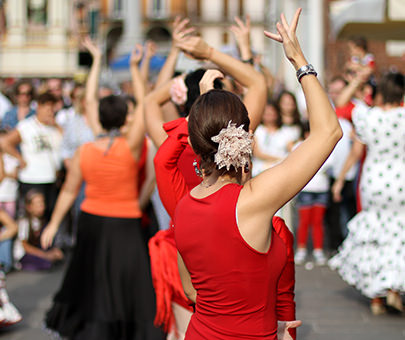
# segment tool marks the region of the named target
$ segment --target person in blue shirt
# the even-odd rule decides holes
[[[16,84],[15,91],[15,97],[16,105],[6,112],[3,119],[1,123],[1,128],[9,131],[15,128],[18,122],[35,114],[36,112],[31,106],[32,101],[34,96],[34,89],[30,81],[22,80]]]

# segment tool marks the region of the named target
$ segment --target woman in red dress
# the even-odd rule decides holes
[[[342,133],[335,114],[312,66],[308,64],[300,48],[295,32],[300,12],[298,9],[290,26],[283,15],[277,26],[278,34],[265,32],[268,37],[283,43],[285,54],[295,68],[306,98],[311,131],[310,136],[280,164],[265,171],[253,179],[249,179],[248,169],[252,148],[252,136],[248,131],[250,121],[245,107],[237,96],[222,90],[211,90],[201,96],[194,104],[190,113],[188,125],[190,143],[200,159],[202,182],[182,198],[176,207],[174,217],[174,227],[180,276],[185,293],[196,305],[187,330],[186,339],[277,339],[278,328],[277,303],[279,286],[288,263],[287,248],[281,237],[269,226],[276,211],[300,191],[321,166],[341,137]],[[299,326],[299,321],[290,320],[281,324],[279,338],[292,339],[287,329]]]

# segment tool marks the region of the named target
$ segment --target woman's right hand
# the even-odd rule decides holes
[[[205,93],[214,88],[214,83],[215,79],[223,79],[224,75],[219,71],[214,69],[208,69],[204,74],[199,83],[200,91],[200,95],[204,94]]]
[[[50,223],[46,227],[43,231],[41,237],[41,246],[43,249],[47,249],[50,248],[53,242],[53,240],[58,229],[58,227]]]
[[[90,54],[91,54],[93,58],[101,58],[102,54],[101,49],[93,42],[89,36],[86,36],[82,41],[81,43],[83,47],[85,47]]]
[[[293,65],[297,70],[301,67],[307,64],[306,60],[301,49],[299,42],[296,35],[296,30],[298,23],[300,14],[302,10],[300,7],[296,12],[290,26],[288,23],[283,13],[281,15],[281,22],[277,22],[276,26],[278,34],[265,31],[264,30],[264,34],[268,37],[274,40],[283,44],[284,51],[287,58]]]
[[[289,335],[288,329],[295,328],[297,328],[302,325],[302,321],[298,320],[293,320],[295,321],[278,321],[277,339],[280,340],[293,340],[293,339],[290,334]]]

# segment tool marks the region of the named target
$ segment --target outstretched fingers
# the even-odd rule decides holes
[[[276,34],[268,31],[264,31],[265,36],[269,37],[271,39],[281,43],[283,42],[282,38],[280,34]]]
[[[268,37],[274,40],[279,42],[283,42],[285,37],[286,38],[292,39],[291,38],[288,33],[293,33],[295,34],[297,28],[300,15],[303,9],[299,8],[295,13],[290,26],[288,23],[284,14],[285,13],[281,13],[280,17],[281,21],[276,24],[278,34],[267,31],[264,31],[264,34]]]
[[[284,14],[285,13],[281,13],[280,17],[281,19],[281,23],[282,25],[285,29],[286,30],[290,29],[289,28],[289,26]]]
[[[291,23],[291,27],[290,27],[293,33],[294,32],[295,34],[298,24],[300,15],[302,11],[302,8],[298,8],[294,15],[293,19]]]

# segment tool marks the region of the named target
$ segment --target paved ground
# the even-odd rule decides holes
[[[297,304],[297,317],[304,322],[299,331],[299,340],[394,340],[405,339],[405,316],[395,316],[391,315],[374,317],[369,313],[368,301],[352,288],[347,286],[335,273],[326,268],[315,268],[309,271],[299,266],[297,272],[296,298]],[[18,272],[10,274],[7,280],[8,290],[12,300],[25,318],[21,323],[6,330],[0,330],[0,339],[15,340],[45,340],[50,339],[41,327],[44,311],[49,307],[52,296],[60,283],[63,269],[61,268],[50,273],[28,273]]]

